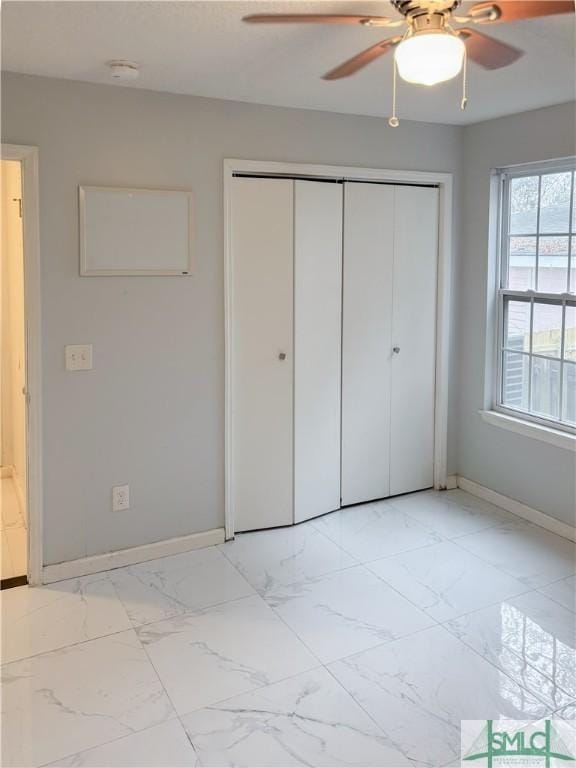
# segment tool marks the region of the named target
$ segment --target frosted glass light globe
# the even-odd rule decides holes
[[[399,75],[407,82],[430,86],[454,78],[461,71],[464,59],[465,47],[463,41],[457,36],[444,32],[424,32],[412,36],[401,42],[395,50],[395,59]]]

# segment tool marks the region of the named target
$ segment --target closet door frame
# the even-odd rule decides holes
[[[232,431],[233,380],[232,375],[232,324],[234,307],[231,226],[232,179],[236,175],[318,179],[349,181],[368,181],[395,184],[433,185],[439,187],[438,256],[436,316],[436,368],[434,454],[434,488],[438,490],[455,487],[455,478],[447,475],[447,454],[450,326],[451,314],[451,282],[453,251],[453,222],[452,213],[453,175],[449,173],[360,168],[354,167],[244,160],[238,159],[224,159],[224,243],[225,357],[225,539],[234,539],[235,527],[233,504],[234,494],[232,475],[233,436]]]

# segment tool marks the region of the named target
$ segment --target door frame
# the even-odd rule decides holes
[[[231,225],[232,180],[235,174],[349,181],[367,181],[396,184],[427,184],[439,187],[438,258],[437,287],[436,330],[435,422],[434,435],[434,489],[445,489],[448,485],[447,451],[448,433],[448,410],[450,351],[451,291],[453,248],[453,177],[452,173],[362,168],[356,167],[232,159],[224,159],[224,230],[225,354],[225,539],[234,539],[235,529],[233,498],[232,459],[233,443],[232,420],[233,396],[232,363],[232,323],[234,302]]]
[[[38,147],[2,143],[1,160],[19,161],[21,165],[22,183],[22,215],[24,262],[24,291],[26,382],[26,433],[27,473],[26,506],[28,533],[28,584],[37,585],[42,583],[43,555],[42,551],[43,495],[42,429],[41,320],[40,265]]]

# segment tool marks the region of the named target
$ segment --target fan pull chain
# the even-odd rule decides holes
[[[393,56],[393,93],[392,116],[390,117],[388,122],[390,127],[397,128],[399,124],[399,120],[396,114],[397,88],[397,66],[395,56]]]
[[[465,47],[464,51],[463,72],[462,91],[461,110],[465,110],[468,102],[467,93],[467,50]]]

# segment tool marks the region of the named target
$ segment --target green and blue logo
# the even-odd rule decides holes
[[[488,720],[470,747],[462,755],[462,762],[483,760],[487,768],[505,764],[509,758],[529,758],[524,764],[514,760],[514,764],[539,765],[549,768],[557,761],[576,762],[573,749],[568,747],[566,740],[573,741],[564,734],[564,730],[560,724],[567,725],[561,721],[546,720],[531,724],[522,723],[517,728],[515,722],[498,721]],[[506,729],[502,728],[502,724],[507,725]]]

